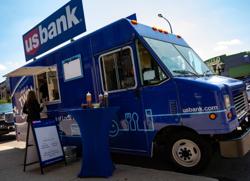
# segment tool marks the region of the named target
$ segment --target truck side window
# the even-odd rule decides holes
[[[143,46],[141,42],[138,41],[137,45],[138,49],[139,58],[140,66],[140,71],[142,83],[142,85],[148,86],[146,85],[153,85],[158,84],[166,79],[167,77],[164,73],[160,67],[150,54],[147,49]]]
[[[112,91],[116,90],[129,89],[135,87],[135,77],[134,68],[131,55],[131,50],[128,48],[119,51],[101,56],[100,62],[102,71],[103,83],[105,91]]]

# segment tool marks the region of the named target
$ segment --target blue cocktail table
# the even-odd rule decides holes
[[[118,108],[116,107],[110,107],[106,108],[86,109],[78,110],[74,110],[67,112],[74,117],[78,124],[80,129],[82,142],[82,161],[81,168],[80,172],[78,176],[81,177],[107,177],[111,176],[114,170],[114,166],[111,158],[109,144],[109,133],[111,126],[112,120],[116,119]]]

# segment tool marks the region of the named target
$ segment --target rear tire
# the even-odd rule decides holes
[[[183,131],[181,132],[172,134],[170,137],[166,147],[167,149],[167,153],[169,156],[170,161],[172,162],[174,167],[179,171],[187,173],[197,173],[207,166],[209,161],[211,157],[211,145],[204,139],[199,135],[189,131]]]

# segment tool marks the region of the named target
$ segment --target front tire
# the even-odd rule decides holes
[[[211,147],[209,143],[197,134],[187,131],[183,131],[181,132],[173,133],[176,135],[171,135],[169,140],[167,144],[167,151],[171,161],[176,169],[183,172],[188,173],[196,173],[202,170],[208,163],[211,157]]]

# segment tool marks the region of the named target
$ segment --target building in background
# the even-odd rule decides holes
[[[9,101],[10,97],[10,88],[9,81],[7,78],[6,80],[0,83],[0,100],[2,100]]]
[[[250,51],[245,51],[247,52],[242,52],[237,54],[229,55],[223,55],[212,58],[205,61],[205,62],[216,74],[229,77],[240,79],[245,79],[250,78]]]

